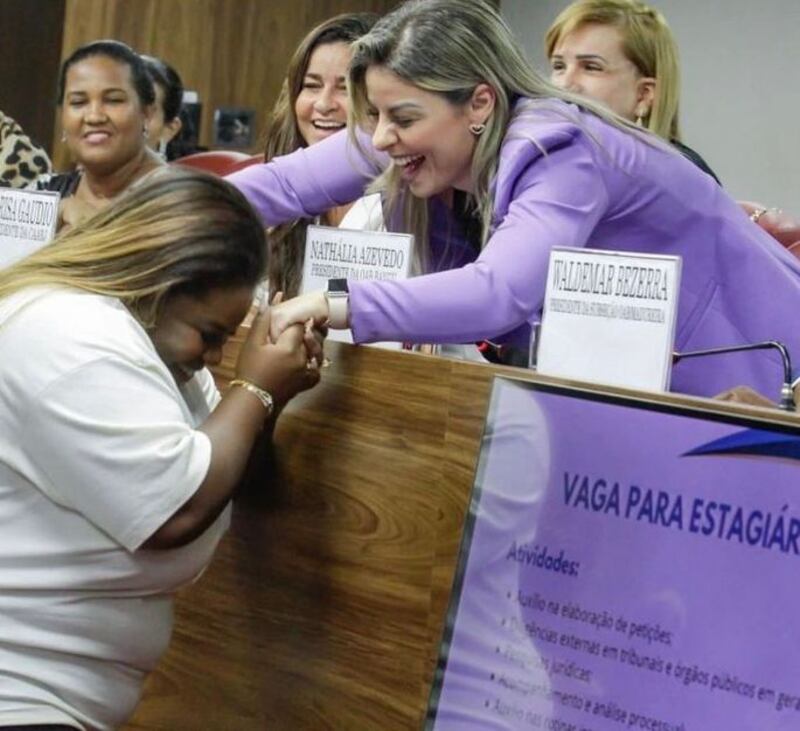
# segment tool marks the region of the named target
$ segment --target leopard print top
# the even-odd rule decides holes
[[[30,186],[42,175],[50,172],[51,164],[46,152],[34,143],[14,120],[0,111],[0,186],[21,188]]]

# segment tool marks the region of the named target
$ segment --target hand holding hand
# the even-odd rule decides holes
[[[308,321],[305,325],[304,343],[306,348],[308,360],[311,367],[322,368],[325,363],[324,352],[324,341],[327,335],[327,327],[314,325],[312,321]]]
[[[316,324],[312,318],[304,323],[305,332],[304,337],[308,360],[308,368],[317,368],[322,367],[325,359],[323,349],[325,339],[328,333],[328,327],[324,324]],[[273,312],[276,306],[283,302],[283,292],[278,291],[272,298],[271,304]]]
[[[322,290],[301,295],[285,301],[278,302],[272,306],[271,321],[269,332],[271,341],[276,342],[282,333],[292,325],[301,324],[312,321],[315,326],[323,326],[328,319],[329,313],[327,298]]]
[[[301,323],[287,326],[274,342],[270,339],[271,311],[267,309],[256,316],[250,328],[250,332],[241,349],[236,368],[236,378],[247,380],[268,391],[276,402],[276,407],[280,408],[299,392],[310,388],[318,382],[320,377],[319,368],[308,368],[309,357],[307,347],[305,328]],[[321,355],[321,344],[315,346]]]

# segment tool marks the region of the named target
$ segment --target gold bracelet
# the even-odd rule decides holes
[[[249,381],[242,379],[234,379],[229,382],[229,387],[239,386],[256,396],[264,407],[267,413],[267,417],[271,416],[274,410],[274,400],[271,394],[264,389]]]

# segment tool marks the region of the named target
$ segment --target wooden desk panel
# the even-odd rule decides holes
[[[237,499],[232,527],[207,574],[177,598],[175,635],[169,651],[149,683],[130,730],[193,731],[200,729],[314,729],[404,731],[420,727],[432,675],[483,423],[491,376],[507,369],[382,350],[330,344],[331,367],[325,371],[320,386],[291,403],[276,429],[273,462],[261,490]],[[218,374],[230,378],[233,354],[229,352]]]

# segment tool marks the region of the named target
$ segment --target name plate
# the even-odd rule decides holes
[[[681,264],[680,257],[650,255],[586,249],[555,248],[551,251],[536,369],[543,374],[633,388],[662,391],[668,389],[671,370]]]
[[[583,393],[566,388],[496,378],[427,719],[426,731],[753,731],[793,731],[800,728],[800,658],[795,650],[800,597],[796,574],[800,555],[800,427],[750,422],[744,417],[703,414],[690,408]]]
[[[60,196],[57,192],[36,191],[8,188],[0,188],[0,267],[5,267],[23,258],[47,243],[54,237],[57,225]]]
[[[366,280],[394,280],[408,278],[410,270],[414,236],[380,231],[352,230],[314,225],[308,227],[307,232],[301,292],[327,289],[328,280],[345,278],[351,281]],[[328,339],[337,341],[353,343],[351,330],[329,330]],[[376,345],[392,349],[402,349],[402,343],[372,343]]]

